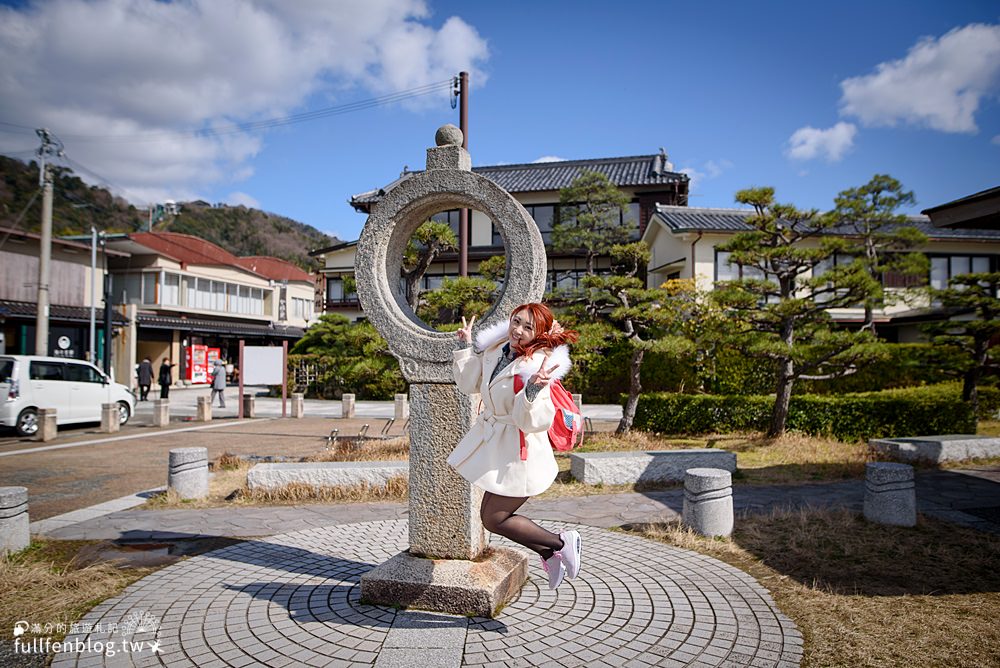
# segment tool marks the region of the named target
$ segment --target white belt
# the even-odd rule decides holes
[[[499,416],[492,413],[484,413],[479,416],[482,423],[483,435],[484,440],[488,440],[493,437],[497,429],[497,423],[514,426],[516,426],[512,416]]]

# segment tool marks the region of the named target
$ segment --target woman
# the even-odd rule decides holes
[[[483,524],[489,531],[506,537],[538,553],[548,577],[550,589],[556,589],[565,577],[574,578],[580,570],[581,541],[578,531],[567,531],[558,535],[548,531],[516,512],[529,498],[547,490],[559,472],[546,434],[556,414],[548,385],[566,374],[571,366],[566,343],[578,340],[578,333],[561,329],[548,307],[538,303],[528,303],[515,308],[510,319],[478,333],[471,347],[474,317],[456,332],[462,347],[454,352],[453,372],[457,386],[466,394],[481,393],[483,413],[448,458],[448,463],[470,482],[485,491],[480,511]],[[514,391],[515,376],[520,376],[524,386],[518,393]],[[520,435],[523,431],[526,451],[522,452]]]
[[[160,386],[160,399],[168,399],[169,395],[169,389],[172,382],[172,368],[174,365],[170,363],[170,358],[164,357],[161,363],[158,374],[158,382]]]

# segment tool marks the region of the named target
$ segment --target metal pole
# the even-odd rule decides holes
[[[88,360],[92,363],[96,363],[96,320],[97,284],[96,262],[97,254],[97,233],[96,228],[91,227],[91,298],[90,317],[89,340],[89,353]]]
[[[283,355],[282,390],[282,416],[283,418],[287,417],[286,409],[287,387],[287,369],[288,347],[288,340],[282,340]]]
[[[468,253],[470,226],[470,210],[462,207],[459,214],[459,273],[461,277],[468,277]],[[463,71],[460,75],[460,128],[463,134],[463,148],[468,150],[468,116],[469,74]]]
[[[43,152],[41,158],[42,162],[40,178],[42,179],[43,195],[40,246],[38,272],[35,355],[45,356],[49,354],[49,310],[50,298],[49,289],[51,250],[53,198],[53,182],[50,165],[45,161]],[[47,143],[47,138],[43,136],[43,141]]]
[[[238,365],[238,419],[244,419],[244,414],[243,388],[244,386],[244,339],[239,339]]]
[[[106,375],[111,376],[111,355],[112,333],[112,291],[110,275],[105,268],[104,283],[105,296],[104,301],[104,350],[103,369]]]

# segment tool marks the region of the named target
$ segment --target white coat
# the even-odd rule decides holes
[[[545,357],[545,350],[536,351],[530,358],[520,356],[490,381],[493,371],[502,356],[502,349],[508,338],[508,322],[502,322],[476,334],[476,348],[482,353],[476,353],[472,347],[455,350],[453,362],[453,373],[458,389],[467,394],[481,393],[482,411],[470,430],[448,457],[448,463],[469,482],[486,491],[507,497],[530,497],[545,491],[555,479],[558,469],[547,434],[556,414],[548,386],[544,387],[532,401],[528,402],[523,389],[514,396],[514,376],[519,374],[527,387],[527,380],[539,370]],[[571,364],[567,346],[563,345],[552,350],[547,365],[558,367],[549,376],[554,379],[562,378],[569,371]],[[519,431],[524,432],[528,459],[521,460]]]

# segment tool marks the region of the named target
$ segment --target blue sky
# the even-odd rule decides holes
[[[54,0],[42,3],[16,2],[0,9],[0,61],[13,64],[0,87],[0,152],[26,159],[37,142],[30,128],[45,125],[63,140],[70,163],[90,182],[109,184],[139,205],[168,198],[242,202],[300,220],[344,239],[356,239],[365,220],[345,203],[350,195],[392,182],[405,166],[419,170],[439,124],[459,121],[446,93],[256,132],[208,136],[191,132],[347,104],[447,79],[460,69],[471,69],[470,148],[474,164],[522,163],[545,158],[576,159],[653,153],[664,146],[676,169],[693,175],[691,206],[731,207],[736,189],[772,184],[780,201],[826,210],[843,188],[864,184],[874,173],[890,173],[916,193],[918,210],[1000,184],[1000,5],[994,2],[634,2],[630,3],[546,2],[464,3],[409,0],[375,0],[309,4],[274,0],[161,3],[150,0]]]

